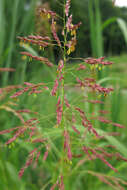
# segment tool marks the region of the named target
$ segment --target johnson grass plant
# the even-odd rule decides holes
[[[113,132],[109,129],[113,127],[124,128],[124,126],[109,119],[104,115],[109,115],[108,110],[100,110],[99,104],[103,106],[100,96],[107,100],[105,102],[108,106],[108,99],[113,90],[112,86],[103,87],[99,84],[97,72],[111,66],[112,62],[108,61],[103,57],[97,58],[72,58],[71,55],[75,50],[77,41],[77,33],[82,23],[74,24],[73,18],[70,12],[71,0],[58,1],[60,7],[63,11],[63,17],[59,16],[53,11],[41,8],[38,9],[38,17],[44,18],[47,17],[51,27],[52,38],[48,36],[33,35],[23,36],[18,36],[21,45],[27,49],[29,46],[38,47],[42,52],[42,56],[36,55],[26,51],[20,51],[21,55],[26,58],[31,62],[41,62],[44,66],[49,67],[48,72],[52,72],[55,77],[54,81],[43,82],[43,75],[40,83],[26,82],[20,86],[12,86],[1,88],[0,93],[1,104],[0,108],[13,113],[20,119],[20,124],[8,129],[1,130],[0,134],[4,136],[5,145],[5,149],[9,149],[13,151],[20,146],[25,147],[29,153],[19,171],[19,178],[23,178],[28,167],[32,167],[33,171],[36,170],[37,164],[43,165],[43,170],[40,177],[44,182],[41,189],[64,189],[68,190],[73,189],[81,189],[88,188],[97,190],[100,182],[109,185],[109,189],[126,189],[127,181],[119,175],[119,167],[116,165],[118,161],[124,165],[126,161],[127,151],[116,138],[120,133],[115,131]],[[50,47],[57,48],[60,56],[57,66],[50,61],[50,57],[44,57],[43,54]],[[31,101],[33,97],[35,110],[28,109],[26,104],[25,108],[18,109],[18,100],[23,104],[24,97]],[[59,19],[63,24],[61,31],[62,37],[60,39],[56,31],[56,27]],[[42,116],[39,112],[40,108],[44,110],[47,105],[47,113]],[[93,176],[98,178],[98,182],[92,185]],[[1,71],[13,71],[13,69],[7,68],[1,68]],[[77,60],[78,64],[71,64],[72,59]],[[12,92],[17,88],[22,88],[16,92]],[[102,162],[101,167],[98,167],[98,163]],[[90,180],[91,185],[89,186],[86,184]],[[108,125],[108,130],[103,129]],[[38,97],[40,102],[37,104]],[[87,180],[83,180],[84,176]],[[88,178],[89,174],[92,176]]]

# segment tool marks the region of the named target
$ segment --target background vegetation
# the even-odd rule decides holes
[[[127,8],[123,8],[115,7],[111,0],[81,0],[83,1],[72,0],[72,4],[71,9],[75,23],[81,21],[82,23],[78,35],[78,42],[76,51],[71,56],[83,57],[87,57],[91,56],[98,57],[105,55],[110,60],[115,63],[110,69],[103,72],[100,78],[100,83],[107,84],[111,84],[115,89],[115,91],[108,100],[105,109],[108,109],[111,113],[109,117],[115,122],[119,122],[126,126],[127,124],[126,110],[127,106],[127,71],[126,67],[127,61]],[[16,72],[11,73],[7,72],[0,72],[0,88],[4,87],[8,85],[12,85],[23,84],[24,81],[34,82],[38,82],[42,81],[47,82],[54,80],[54,75],[46,68],[40,64],[24,59],[19,53],[22,47],[18,43],[17,36],[24,36],[30,34],[39,34],[44,35],[48,32],[50,36],[49,26],[47,20],[38,20],[37,14],[36,10],[38,6],[42,6],[52,9],[61,15],[61,10],[56,0],[43,1],[35,0],[27,1],[29,0],[0,0],[0,67],[11,67],[16,69]],[[20,142],[16,147],[9,149],[3,147],[3,143],[7,138],[9,136],[0,136],[0,190],[7,190],[16,189],[25,190],[42,190],[44,185],[50,180],[50,175],[47,173],[48,163],[44,165],[44,163],[40,160],[38,165],[35,170],[34,167],[27,169],[23,178],[19,180],[17,175],[19,170],[24,163],[27,153],[32,148]],[[20,100],[20,105],[16,105],[16,110],[28,108],[34,112],[38,111],[40,113],[42,125],[49,125],[47,115],[52,115],[54,112],[54,108],[55,102],[52,102],[50,98],[47,99],[47,95],[33,98],[24,95]],[[73,188],[75,190],[75,183],[80,189],[97,190],[112,189],[89,175],[80,174],[74,184],[72,178]],[[2,109],[2,104],[9,101],[9,97],[6,95],[3,100],[0,95],[0,129],[7,129],[19,125],[19,120],[15,117],[11,111]],[[104,168],[102,163],[98,162],[96,166],[89,164],[83,168],[95,169],[99,172],[105,173],[116,176],[121,177],[126,180],[127,178],[126,170],[127,164],[122,162],[114,163],[120,172],[116,174]],[[127,129],[120,130],[115,128],[109,129],[112,131],[121,132],[121,136],[114,140],[110,137],[109,142],[114,145],[118,145],[120,152],[124,154],[127,158]],[[51,56],[52,61],[56,64],[59,57],[59,52],[55,49],[49,49],[47,55],[47,56]],[[61,37],[60,31],[61,27],[61,22],[57,27],[59,34],[60,39]],[[37,50],[36,53],[41,54],[41,50]],[[25,115],[26,119],[29,119],[30,115]],[[69,67],[73,64],[77,62],[71,62]],[[44,106],[41,102],[47,102]],[[68,76],[68,80],[70,80],[69,75]],[[101,80],[101,77],[105,78]],[[50,188],[46,187],[47,190]]]

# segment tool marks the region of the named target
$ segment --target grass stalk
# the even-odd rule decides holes
[[[10,35],[9,44],[9,51],[6,64],[5,68],[6,67],[11,67],[11,63],[13,50],[14,44],[14,38],[15,34],[16,26],[18,15],[18,6],[20,1],[19,0],[15,0],[13,6],[12,22]],[[9,73],[7,71],[3,77],[3,86],[6,86],[8,82]]]

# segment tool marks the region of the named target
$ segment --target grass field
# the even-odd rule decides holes
[[[2,174],[0,180],[0,189],[5,190],[17,189],[24,190],[38,190],[49,189],[48,183],[50,182],[50,172],[52,173],[50,166],[50,164],[54,167],[52,163],[50,157],[45,164],[40,156],[39,163],[36,167],[32,166],[26,170],[24,176],[20,181],[18,178],[18,171],[22,166],[25,162],[26,156],[28,151],[29,151],[33,148],[28,145],[26,146],[22,140],[19,140],[15,147],[8,148],[3,146],[3,142],[10,136],[6,135],[1,137],[0,147],[0,173]],[[109,58],[109,60],[113,61],[114,65],[104,72],[104,78],[99,82],[106,85],[110,84],[114,87],[115,91],[111,96],[106,98],[105,103],[105,108],[112,112],[109,117],[115,122],[118,122],[127,125],[127,119],[126,115],[127,107],[127,71],[126,67],[127,63],[127,55],[118,56]],[[90,163],[89,162],[84,164],[80,167],[77,170],[71,178],[69,182],[69,186],[71,186],[73,190],[81,189],[82,190],[86,189],[91,190],[102,190],[106,189],[111,190],[112,188],[108,187],[101,182],[95,177],[90,175],[84,171],[91,170],[96,171],[101,173],[105,173],[110,176],[111,175],[115,176],[120,177],[125,180],[127,179],[126,170],[127,165],[126,162],[121,162],[112,161],[113,164],[119,169],[119,173],[116,174],[108,169],[101,163],[97,160],[96,162]],[[48,92],[47,94],[34,97],[23,96],[19,98],[20,102],[19,106],[16,107],[17,110],[22,108],[23,109],[27,108],[32,110],[34,112],[39,112],[40,121],[40,125],[43,132],[43,128],[52,127],[52,123],[55,117],[54,113],[55,109],[55,99],[49,96]],[[47,70],[40,64],[33,66],[34,63],[30,63],[32,67],[32,71],[28,74],[28,76],[26,72],[27,79],[26,80],[30,82],[42,82],[51,83],[51,87],[53,85],[52,81],[54,77],[53,71]],[[125,156],[127,155],[126,141],[127,135],[127,129],[115,129],[115,127],[111,127],[107,129],[105,125],[104,125],[102,130],[107,131],[112,131],[121,132],[121,136],[117,138],[113,139],[111,138],[107,139],[111,144],[116,145],[117,143],[120,152]],[[19,121],[11,112],[7,112],[4,110],[0,110],[0,119],[1,129],[5,129],[13,127],[19,125]],[[67,77],[67,81],[69,81],[70,85],[67,89],[67,93],[69,98],[73,98],[74,93],[70,88],[72,82],[75,82],[71,76],[71,63],[67,68],[69,71]],[[27,119],[31,118],[29,114],[23,115]],[[82,70],[79,74],[79,76],[83,76]]]

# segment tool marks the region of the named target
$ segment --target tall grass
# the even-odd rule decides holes
[[[16,66],[17,59],[18,57],[14,51],[14,50],[17,45],[17,38],[16,40],[17,35],[22,34],[25,30],[26,35],[27,33],[31,33],[33,30],[33,23],[35,8],[36,0],[33,0],[29,2],[25,0],[19,1],[21,0],[14,0],[12,5],[12,1],[2,0],[0,2],[0,26],[1,30],[0,39],[0,50],[1,48],[0,54],[0,58],[2,67],[7,67],[5,68],[12,67],[17,67],[18,71],[19,69],[20,71],[21,80],[23,81],[25,77],[26,64],[25,63],[21,65]],[[7,72],[2,78],[2,85],[5,86],[8,84],[9,80],[9,73]],[[19,84],[18,77],[17,75],[15,79],[16,80],[18,81]]]
[[[89,0],[88,3],[89,14],[90,22],[90,27],[91,41],[92,55],[95,57],[99,57],[103,56],[104,52],[103,51],[103,38],[102,31],[101,16],[99,2],[99,0]]]
[[[39,189],[44,190],[44,189],[48,190],[50,181],[49,180],[51,176],[47,172],[47,168],[53,173],[55,173],[56,168],[54,163],[52,163],[52,167],[50,168],[51,161],[50,158],[46,164],[42,163],[42,159],[39,164],[35,171],[33,167],[27,172],[22,180],[19,180],[17,177],[18,171],[23,163],[23,160],[25,160],[26,152],[31,150],[33,147],[26,145],[22,140],[18,142],[18,146],[11,149],[7,149],[3,152],[3,145],[1,142],[0,157],[0,172],[2,175],[0,182],[0,189],[5,190],[15,189],[16,190],[20,189],[21,190],[37,190]],[[72,190],[83,189],[85,188],[91,190],[104,189],[108,188],[100,182],[97,181],[95,177],[91,176],[87,173],[87,169],[96,170],[103,173],[104,171],[111,175],[116,175],[117,177],[126,178],[126,173],[123,177],[123,172],[127,166],[126,163],[120,162],[122,163],[115,162],[118,169],[120,168],[121,173],[117,174],[107,172],[107,168],[102,169],[104,164],[97,161],[96,165],[88,162],[86,162],[77,168],[74,168],[72,177],[66,186],[71,186]],[[11,54],[10,58],[5,57],[2,62],[4,66],[4,63],[9,59],[9,66],[15,66],[18,60],[18,71],[14,78],[17,83],[23,83],[25,78],[26,72],[27,62],[25,61],[20,62],[18,57],[15,64],[15,59],[17,55],[12,56],[13,50],[14,52],[16,43],[15,38],[16,32],[19,35],[24,33],[24,30],[26,35],[32,31],[31,21],[33,20],[33,15],[34,5],[35,1],[32,1],[30,11],[23,15],[20,11],[21,0],[19,4],[18,11],[16,7],[16,15],[18,15],[20,19],[17,20],[16,23],[22,18],[22,23],[19,28],[18,32],[15,31],[12,37],[13,41]],[[56,101],[53,102],[51,97],[47,94],[44,96],[40,96],[32,98],[27,96],[25,96],[21,99],[21,103],[17,109],[23,108],[27,105],[32,111],[39,111],[40,117],[40,123],[43,130],[45,127],[49,130],[54,120],[54,108]],[[38,82],[43,80],[48,83],[50,80],[54,79],[54,74],[44,68],[38,66],[34,68],[34,73],[29,74],[31,82]],[[118,94],[113,94],[111,102],[113,105],[112,109],[113,121],[115,122],[118,115],[115,113],[121,110],[119,102],[120,96],[119,91]],[[108,140],[111,145],[117,146],[121,153],[126,156],[127,150],[125,146],[114,138],[110,138],[106,140]],[[19,123],[16,119],[12,120],[12,114],[10,113],[3,114],[6,121],[6,127],[10,127],[10,122],[12,126],[14,126]],[[92,33],[94,39],[102,39],[99,35],[101,22],[100,17],[100,13],[96,12],[96,22],[99,27],[100,28],[96,28],[95,33]],[[93,47],[94,57],[101,55],[103,48],[101,50],[102,42],[98,45],[95,40]],[[45,133],[49,139],[53,136],[59,137],[61,131],[54,129],[52,133]],[[56,144],[49,140],[56,154],[60,155],[59,146],[59,140]],[[74,92],[67,88],[67,95],[69,99],[74,99],[74,103],[78,101],[74,96]],[[9,52],[7,46],[5,50],[3,47],[4,54],[9,56]],[[4,85],[8,83],[9,76],[6,73],[5,81]],[[98,143],[102,148],[107,142]],[[24,115],[25,119],[30,119],[30,115]],[[71,81],[70,73],[69,71],[68,76],[68,80]],[[80,77],[84,77],[84,73],[80,73]],[[98,0],[96,7],[96,11],[98,11]],[[52,158],[56,156],[51,151]],[[5,2],[4,0],[0,2],[2,2],[4,8]],[[94,22],[94,17],[95,15],[93,15],[92,22]],[[5,40],[1,37],[5,45]],[[76,126],[80,129],[82,126]],[[13,30],[16,30],[15,26],[14,26]],[[96,34],[97,34],[97,38],[94,38]],[[42,102],[46,102],[45,106]],[[96,5],[91,4],[90,6],[94,6]],[[2,19],[3,24],[5,19]],[[10,33],[6,33],[5,37],[6,36]],[[5,140],[9,137],[7,136],[4,140]],[[22,1],[22,4],[26,1]],[[12,15],[11,19],[14,19]],[[18,76],[21,72],[20,77]],[[108,189],[111,190],[110,186]],[[94,23],[92,27],[94,28]],[[24,65],[19,65],[20,63]],[[108,129],[103,129],[106,131]],[[87,105],[85,108],[87,109]],[[2,121],[2,114],[1,119]],[[4,24],[1,25],[4,26]]]

